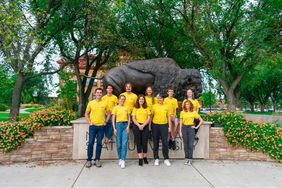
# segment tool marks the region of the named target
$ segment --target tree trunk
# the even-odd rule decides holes
[[[84,93],[84,89],[81,89],[80,87],[79,92],[79,97],[78,112],[78,116],[80,117],[84,117],[85,112],[86,108],[87,98],[85,94]]]
[[[228,110],[236,110],[236,99],[234,93],[232,91],[228,91],[227,96],[228,107],[227,105]]]
[[[21,94],[23,86],[25,81],[23,76],[20,72],[17,76],[16,82],[13,90],[12,99],[12,104],[9,116],[9,119],[14,121],[18,121],[19,115],[19,111],[21,98]]]
[[[260,112],[263,113],[264,113],[265,105],[266,104],[260,104]]]
[[[251,112],[254,112],[254,104],[250,104],[251,110]]]

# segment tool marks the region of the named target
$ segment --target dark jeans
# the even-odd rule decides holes
[[[191,126],[187,126],[183,125],[182,128],[183,141],[184,147],[185,158],[188,159],[192,159],[193,155],[193,147],[195,136],[195,128],[194,130]]]
[[[93,152],[93,147],[95,142],[95,138],[97,137],[96,142],[97,142],[96,149],[96,153],[95,160],[100,160],[101,153],[102,149],[102,142],[104,135],[105,130],[105,126],[98,126],[93,125],[89,126],[89,135],[88,152],[87,150],[88,157],[88,161],[92,160]]]
[[[197,126],[199,124],[200,120],[198,119],[194,119],[194,125]],[[200,127],[197,129],[195,129],[195,135],[196,135]]]
[[[112,120],[112,116],[111,114],[110,118],[105,127],[105,135],[107,139],[111,139],[113,131]]]
[[[162,151],[164,158],[165,159],[169,159],[168,152],[168,125],[166,124],[153,124],[152,122],[152,129],[153,143],[153,147],[154,159],[159,159],[158,150],[159,152],[159,140],[161,137],[162,143]]]
[[[137,153],[147,153],[148,147],[148,141],[149,131],[149,127],[148,125],[143,128],[143,130],[139,130],[138,126],[134,124],[133,128],[134,138],[135,142],[137,146]]]

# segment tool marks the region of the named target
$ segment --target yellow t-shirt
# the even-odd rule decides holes
[[[90,120],[93,124],[97,126],[100,126],[104,125],[105,121],[105,117],[107,109],[107,104],[106,102],[101,100],[102,101],[100,101],[93,100],[89,102],[86,109],[86,112],[90,113]]]
[[[114,107],[112,111],[112,115],[115,115],[116,121],[117,122],[127,122],[128,120],[128,116],[130,113],[130,111],[128,107],[124,106],[122,106],[118,105]]]
[[[147,105],[149,108],[149,109],[153,109],[152,108],[153,105],[158,103],[158,99],[155,97],[151,97],[145,96],[145,98]]]
[[[170,110],[171,112],[170,116],[172,117],[175,116],[174,112],[176,111],[174,110],[178,108],[178,103],[177,99],[173,98],[169,98],[167,96],[164,100],[164,104],[170,105],[168,106],[172,109]]]
[[[197,119],[201,116],[195,111],[191,112],[181,111],[180,115],[180,119],[182,119],[183,123],[183,125],[190,126],[194,125],[194,119]]]
[[[152,107],[153,120],[151,121],[155,124],[167,124],[168,122],[168,117],[171,113],[170,107],[168,105],[164,104],[154,104]]]
[[[137,95],[133,93],[129,94],[126,92],[120,94],[123,95],[127,98],[126,99],[124,105],[128,107],[130,110],[130,112],[132,112],[134,105],[135,104],[137,99]]]
[[[135,116],[137,122],[142,124],[145,123],[145,122],[150,114],[151,114],[151,112],[149,108],[150,107],[145,108],[145,109],[141,107],[140,108],[136,108],[134,107],[133,109],[132,116]]]
[[[192,102],[193,106],[193,111],[195,111],[201,107],[197,99],[193,100],[194,99],[188,99]],[[184,105],[187,100],[186,98],[182,103],[182,109],[184,109]]]
[[[113,95],[110,96],[106,95],[102,97],[102,100],[107,102],[108,109],[111,111],[112,111],[114,106],[116,106],[117,102],[118,104],[118,100],[117,96]]]

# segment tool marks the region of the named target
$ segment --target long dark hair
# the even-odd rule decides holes
[[[140,108],[139,99],[142,97],[144,100],[144,102],[142,106],[144,109],[147,108],[147,104],[145,98],[146,97],[142,94],[138,95],[138,97],[134,106],[136,107],[134,108]]]

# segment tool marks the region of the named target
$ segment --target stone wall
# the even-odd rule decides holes
[[[15,162],[21,162],[53,160],[73,160],[73,141],[74,141],[73,134],[73,128],[70,126],[66,127],[44,127],[39,131],[35,133],[33,138],[28,140],[17,150],[11,152],[6,154],[0,153],[0,164],[7,164]],[[260,152],[254,152],[248,151],[241,147],[232,147],[227,141],[222,128],[215,128],[213,127],[208,129],[209,131],[209,145],[205,144],[202,145],[208,146],[208,154],[203,155],[206,157],[198,157],[202,158],[214,160],[253,160],[272,161],[269,156]],[[111,158],[116,156],[115,143],[107,148],[104,147],[102,153],[104,153],[102,158]],[[182,158],[183,156],[182,145],[181,141],[178,141],[179,151],[170,151],[171,158]],[[130,158],[135,158],[136,150],[134,146],[130,146],[133,151],[129,150],[129,153],[132,152],[132,156],[127,156]],[[81,136],[86,140],[86,136],[84,132]],[[197,152],[195,157],[200,156],[201,151],[198,155]],[[202,144],[199,143],[196,147],[200,147]],[[151,146],[149,146],[149,151],[151,154]],[[205,135],[202,129],[202,134],[200,135]],[[203,141],[203,137],[199,138]],[[199,150],[199,148],[195,150]],[[86,149],[85,152],[86,155]]]
[[[44,127],[39,131],[35,133],[33,138],[27,139],[25,143],[23,143],[21,147],[16,150],[6,154],[0,153],[0,164],[6,164],[14,162],[26,162],[33,161],[56,160],[61,160],[72,159],[73,141],[73,130],[71,126],[58,126],[56,127]]]
[[[239,147],[233,147],[228,143],[226,138],[224,134],[223,128],[218,128],[212,127],[210,130],[209,159],[220,160],[253,160],[270,161],[274,161],[266,154],[261,153],[263,152],[256,152],[248,151],[244,148],[237,146]]]

